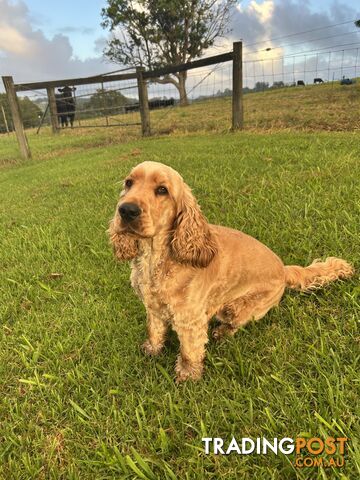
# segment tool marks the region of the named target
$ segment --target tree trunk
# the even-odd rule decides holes
[[[161,84],[171,84],[175,86],[179,93],[180,101],[180,106],[185,106],[189,104],[186,90],[186,86],[187,72],[186,71],[177,73],[173,75],[177,77],[177,80],[176,80],[168,75],[163,78],[157,78],[149,79],[153,82]]]
[[[189,104],[186,89],[186,84],[187,72],[185,71],[183,72],[179,72],[179,80],[178,87],[180,98],[180,106],[185,106]]]

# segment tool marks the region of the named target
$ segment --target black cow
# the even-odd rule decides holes
[[[133,112],[138,111],[139,111],[140,105],[139,107],[139,103],[133,103],[135,104],[125,105],[125,113]]]
[[[321,84],[325,82],[320,78],[314,78],[313,83],[316,84]]]
[[[349,85],[353,84],[353,81],[351,79],[347,78],[346,79],[344,75],[340,82],[340,85]]]
[[[303,80],[298,80],[297,82],[297,86],[305,86],[305,84]]]
[[[173,98],[169,98],[171,99],[154,99],[149,101],[149,108],[151,109],[155,109],[165,107],[173,106],[175,102]]]
[[[175,102],[174,98],[169,98],[171,99],[153,99],[148,101],[149,108],[150,110],[167,107],[172,106],[174,106]],[[125,108],[125,113],[139,111],[139,103],[134,103],[136,104],[126,105]]]
[[[56,99],[56,105],[59,121],[62,128],[66,127],[70,124],[71,128],[73,128],[73,122],[74,122],[76,106],[75,105],[75,100],[72,93],[76,90],[76,87],[70,87],[66,86],[58,89],[59,93],[55,95]]]

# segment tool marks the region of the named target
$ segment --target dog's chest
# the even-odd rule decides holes
[[[155,302],[158,306],[161,303],[166,303],[164,283],[166,275],[165,260],[159,256],[158,257],[146,254],[132,261],[131,284],[137,293],[147,306]]]

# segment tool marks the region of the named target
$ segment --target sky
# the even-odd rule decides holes
[[[63,0],[59,1],[29,0],[0,0],[0,75],[13,75],[15,83],[94,75],[114,70],[119,67],[103,59],[102,52],[109,34],[101,26],[101,9],[106,5],[106,0]],[[208,54],[228,50],[234,40],[242,39],[245,44],[257,43],[256,47],[248,47],[245,53],[250,54],[255,48],[259,49],[258,42],[271,38],[278,37],[360,18],[360,0],[242,0],[233,12],[231,19],[231,32]],[[326,47],[344,43],[355,42],[360,46],[360,28],[358,33],[348,33],[356,29],[352,22],[329,29],[290,37],[286,42],[299,45],[286,47],[286,53],[299,49]],[[273,47],[284,44],[284,40],[265,42],[260,46]],[[321,39],[331,35],[338,35],[332,38]]]

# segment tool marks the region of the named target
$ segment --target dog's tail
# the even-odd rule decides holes
[[[320,288],[330,282],[337,280],[337,279],[350,277],[354,272],[354,268],[344,260],[334,257],[329,257],[323,262],[315,259],[312,264],[306,267],[303,267],[295,265],[285,266],[285,282],[287,287],[298,290],[307,291]]]

